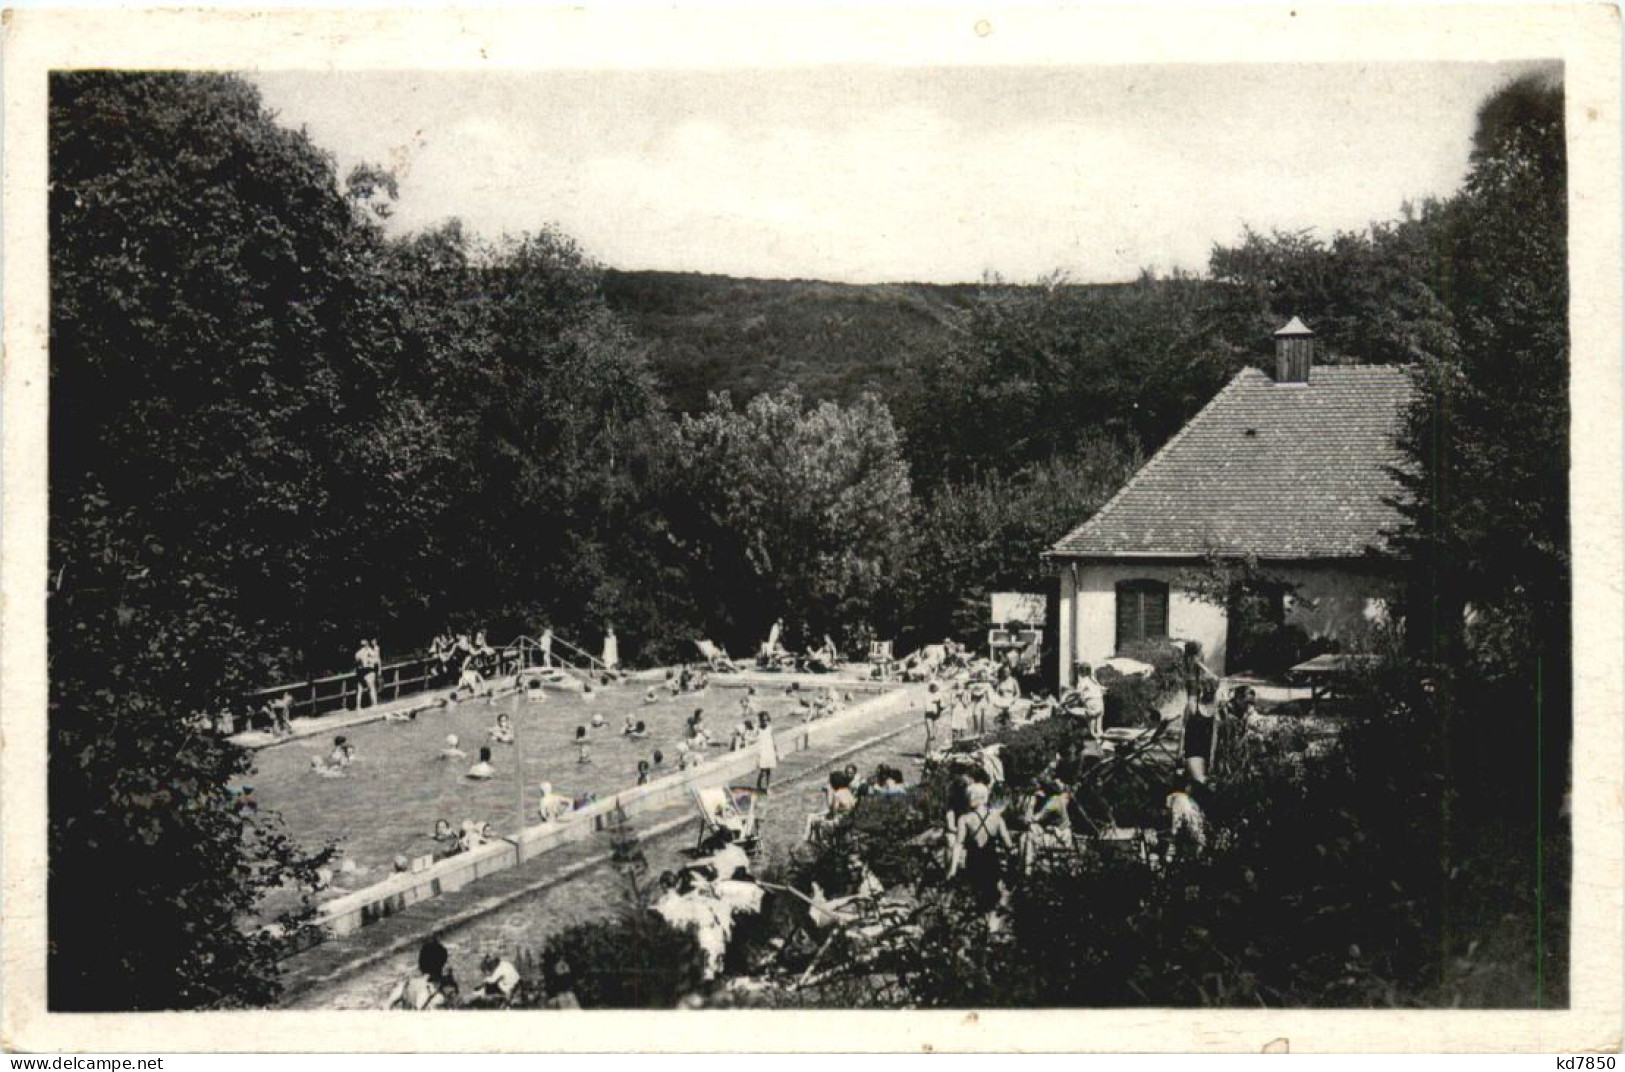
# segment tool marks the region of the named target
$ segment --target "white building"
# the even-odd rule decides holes
[[[1414,393],[1409,370],[1397,366],[1315,365],[1312,333],[1296,317],[1276,334],[1277,375],[1243,369],[1105,505],[1044,555],[1060,572],[1060,679],[1067,685],[1079,660],[1097,664],[1133,640],[1161,637],[1200,641],[1207,665],[1224,673],[1229,634],[1226,610],[1195,598],[1179,581],[1211,555],[1256,558],[1263,571],[1297,587],[1282,609],[1286,623],[1301,625],[1311,637],[1349,639],[1383,617],[1396,592],[1390,569],[1372,555],[1402,520],[1392,501],[1404,494],[1392,471],[1404,463],[1395,441]]]

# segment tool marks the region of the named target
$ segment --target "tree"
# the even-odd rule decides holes
[[[910,368],[902,405],[910,465],[922,490],[985,473],[1010,474],[1073,452],[1100,434],[1113,437],[1130,450],[1156,448],[1222,385],[1224,371],[1207,336],[1208,283],[1181,275],[1159,280],[1148,273],[1132,284],[1082,287],[1056,275],[1025,287],[990,281],[957,325],[954,340],[945,352],[916,357]]]
[[[1562,86],[1539,76],[1511,82],[1481,107],[1469,173],[1448,214],[1449,303],[1460,345],[1433,356],[1418,369],[1419,401],[1409,418],[1404,444],[1411,466],[1401,475],[1409,492],[1405,525],[1396,542],[1413,568],[1414,631],[1434,661],[1454,668],[1466,684],[1480,681],[1493,701],[1474,714],[1475,735],[1527,741],[1538,752],[1544,735],[1548,787],[1561,786],[1566,758],[1570,653],[1568,314],[1566,181]],[[1470,608],[1472,625],[1464,631],[1464,611]]]
[[[794,640],[815,641],[827,632],[843,638],[863,624],[890,625],[885,610],[894,593],[912,507],[908,472],[888,408],[871,395],[848,407],[827,402],[809,408],[794,390],[755,398],[741,411],[721,396],[699,417],[684,417],[677,425],[664,505],[685,554],[694,591],[707,594],[706,618],[731,644],[759,638],[775,618],[785,616]]]
[[[319,859],[291,847],[272,818],[238,815],[227,788],[251,766],[248,757],[200,730],[189,714],[216,709],[290,659],[300,594],[319,581],[311,537],[330,515],[322,447],[369,404],[364,365],[345,326],[366,316],[353,260],[370,239],[336,186],[330,160],[301,135],[274,125],[247,84],[230,77],[82,72],[52,76],[50,106],[51,367],[50,492],[50,1004],[71,1009],[165,1008],[262,1002],[274,991],[279,940],[252,925],[261,895],[274,887],[307,885]]]
[[[1104,435],[1085,442],[1076,453],[1032,466],[1008,476],[993,474],[940,487],[922,507],[905,573],[908,640],[920,643],[950,635],[974,642],[989,625],[989,594],[1001,590],[1051,593],[1050,606],[1058,606],[1055,571],[1040,557],[1059,537],[1093,513],[1130,478],[1139,461]]]

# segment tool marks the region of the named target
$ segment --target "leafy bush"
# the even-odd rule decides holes
[[[1152,673],[1144,676],[1126,676],[1107,666],[1096,668],[1095,676],[1105,688],[1105,724],[1109,727],[1153,725],[1158,718],[1161,705],[1181,688],[1181,654],[1172,641],[1164,639],[1145,639],[1128,643],[1118,655],[1151,665]]]
[[[1161,702],[1166,699],[1166,694],[1161,693],[1149,677],[1120,677],[1104,693],[1104,724],[1108,727],[1135,727],[1151,725],[1157,721]]]
[[[997,733],[993,739],[1003,745],[1000,754],[1007,782],[1010,786],[1024,788],[1031,785],[1076,732],[1072,718],[1056,717]]]
[[[574,992],[583,1008],[624,1008],[669,1009],[702,985],[703,957],[696,938],[690,931],[676,929],[652,911],[636,909],[616,917],[577,924],[547,939],[541,961],[549,989],[558,986],[557,967],[561,960],[569,965]]]

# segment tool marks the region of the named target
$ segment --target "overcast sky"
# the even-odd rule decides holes
[[[1132,278],[1141,268],[1202,270],[1213,244],[1233,241],[1243,228],[1346,230],[1396,216],[1403,201],[1454,192],[1464,175],[1476,108],[1484,97],[1530,64],[1353,64],[1048,68],[833,68],[768,72],[266,73],[253,75],[269,107],[336,155],[342,170],[364,159],[394,168],[400,180],[397,228],[420,229],[454,216],[488,237],[556,224],[607,266],[853,281],[974,281],[991,272],[1022,282],[1058,269],[1083,282]]]

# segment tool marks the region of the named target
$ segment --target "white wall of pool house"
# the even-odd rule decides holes
[[[1204,663],[1217,673],[1226,674],[1227,616],[1222,608],[1194,597],[1180,582],[1182,576],[1200,564],[1195,560],[1061,561],[1060,566],[1060,603],[1058,639],[1060,688],[1071,686],[1075,666],[1082,661],[1096,666],[1117,654],[1117,603],[1119,583],[1148,580],[1168,585],[1167,630],[1170,638],[1181,641],[1194,640],[1202,645]],[[1391,578],[1363,563],[1270,563],[1264,572],[1297,587],[1287,604],[1286,623],[1303,627],[1311,639],[1338,639],[1347,651],[1367,639],[1375,626],[1385,623],[1399,589]]]

